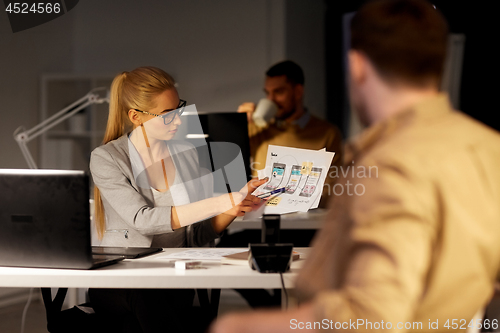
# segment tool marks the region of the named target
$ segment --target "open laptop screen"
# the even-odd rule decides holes
[[[92,259],[90,235],[89,190],[89,178],[83,171],[0,169],[0,265],[7,266],[65,268],[75,268],[86,269],[92,267]]]

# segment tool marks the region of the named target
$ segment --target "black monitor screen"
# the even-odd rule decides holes
[[[231,188],[230,191],[236,191],[245,185],[242,180],[247,181],[251,179],[250,158],[250,147],[249,143],[247,118],[245,113],[229,112],[221,112],[219,113],[200,113],[186,116],[185,120],[187,124],[187,133],[186,140],[192,142],[197,148],[199,155],[200,165],[212,171],[218,170],[229,164],[240,153],[242,154],[246,177],[240,181],[236,182],[239,188]],[[223,192],[227,189],[221,189],[215,188],[215,192]],[[210,145],[210,153],[205,142],[205,141]],[[203,133],[200,133],[199,125],[201,126]]]

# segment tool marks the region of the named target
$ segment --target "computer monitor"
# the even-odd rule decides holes
[[[251,177],[250,158],[250,146],[249,142],[247,117],[245,113],[229,112],[207,113],[200,112],[196,113],[189,113],[183,117],[183,122],[187,123],[187,133],[185,139],[194,144],[198,151],[201,166],[213,172],[219,170],[224,170],[224,176],[226,179],[219,181],[215,178],[214,185],[214,192],[225,192],[229,189],[220,186],[223,182],[228,183],[229,177],[231,186],[230,191],[237,191],[241,189]],[[245,167],[243,171],[238,168],[226,168],[237,160],[240,153]],[[217,178],[219,174],[215,173],[213,175]]]

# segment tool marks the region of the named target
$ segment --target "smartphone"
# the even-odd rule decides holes
[[[288,194],[293,194],[296,190],[302,176],[301,173],[301,166],[297,165],[293,165],[291,170],[291,174],[290,177],[286,186],[286,191],[284,191]]]
[[[313,167],[310,173],[300,194],[298,195],[306,197],[311,197],[314,193],[316,189],[319,178],[320,178],[322,169]]]
[[[264,188],[266,190],[273,190],[278,188],[282,181],[284,176],[286,165],[287,164],[279,163],[274,163],[273,166],[270,180]]]

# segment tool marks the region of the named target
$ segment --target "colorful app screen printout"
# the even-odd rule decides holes
[[[271,175],[271,179],[264,189],[269,190],[273,190],[278,188],[278,187],[281,183],[282,182],[286,166],[285,164],[281,163],[274,163]]]
[[[322,169],[320,168],[315,168],[313,167],[307,179],[304,187],[299,195],[302,196],[307,197],[311,197],[315,191],[318,182],[321,174]]]
[[[301,166],[295,165],[293,165],[292,168],[290,177],[288,183],[286,187],[286,193],[289,194],[293,194],[296,190],[301,178]]]

